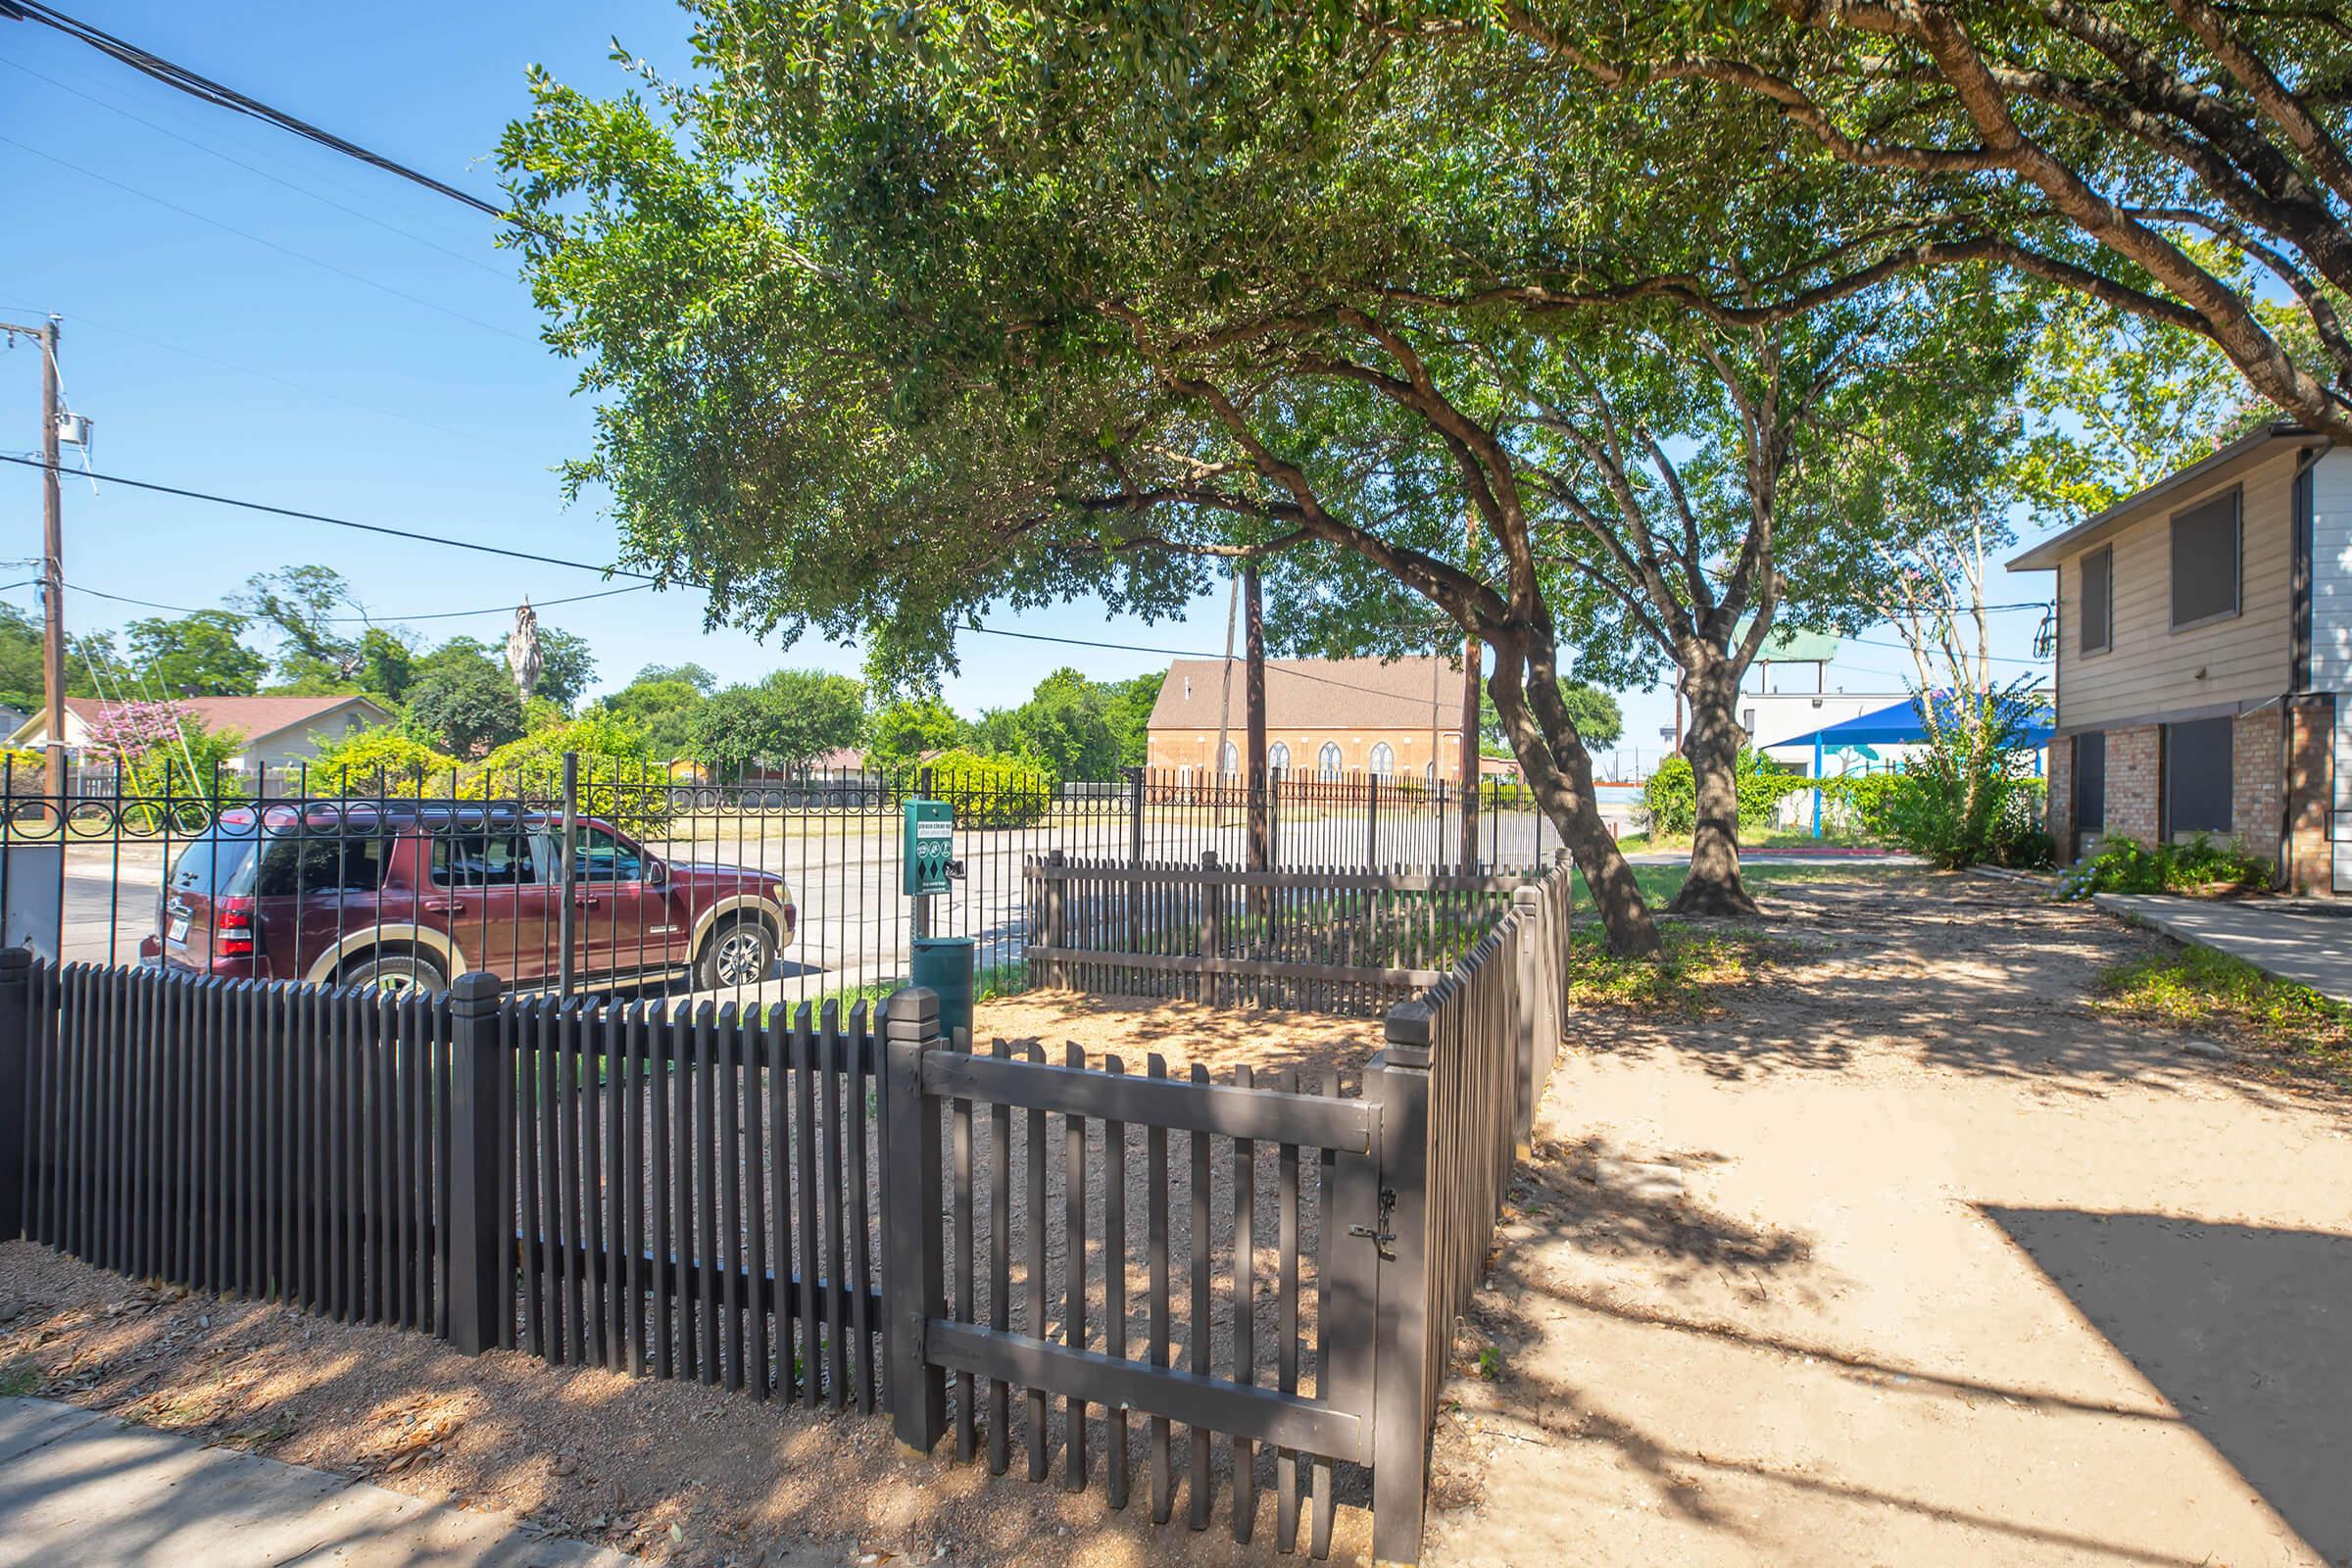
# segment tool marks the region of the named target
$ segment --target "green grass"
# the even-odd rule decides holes
[[[1720,994],[1753,983],[1766,968],[1789,956],[1789,946],[1760,932],[1734,927],[1702,930],[1670,918],[1659,923],[1663,954],[1657,960],[1621,958],[1607,953],[1604,934],[1596,924],[1580,924],[1571,934],[1568,978],[1569,998],[1577,1006],[1643,1015],[1700,1019],[1724,1010]]]
[[[1845,880],[1860,876],[1884,875],[1896,868],[1832,861],[1819,864],[1742,866],[1742,880],[1751,892],[1760,893],[1774,886]],[[1653,908],[1663,907],[1677,894],[1688,877],[1688,864],[1638,864],[1631,867],[1643,896]],[[1579,873],[1577,888],[1577,906],[1580,916],[1592,912],[1591,893]]]
[[[2238,957],[2201,947],[2185,947],[2176,952],[2159,953],[2103,970],[2094,986],[2094,1005],[2109,1014],[2209,1032],[2239,1049],[2246,1063],[2279,1079],[2318,1080],[2352,1088],[2352,1007],[2301,985],[2276,978]]]
[[[0,1397],[14,1397],[31,1396],[38,1392],[44,1381],[40,1366],[30,1356],[20,1356],[0,1366]]]

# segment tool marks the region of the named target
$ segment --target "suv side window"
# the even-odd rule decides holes
[[[262,858],[254,888],[259,897],[308,896],[334,893],[374,893],[383,885],[384,842],[376,837],[291,833],[271,839]]]
[[[577,825],[575,843],[576,878],[582,882],[641,882],[643,875],[642,857],[636,849],[623,843],[611,831],[597,825],[584,823]]]
[[[490,887],[527,885],[539,881],[527,832],[503,829],[488,831],[431,831],[431,881],[439,887]]]

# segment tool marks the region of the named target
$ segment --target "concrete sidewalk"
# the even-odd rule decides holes
[[[329,1474],[136,1426],[74,1405],[33,1398],[0,1398],[0,1568],[48,1568],[301,1564],[344,1568],[626,1568],[639,1560],[609,1549],[536,1535],[505,1514],[469,1512]]]
[[[2281,979],[2299,983],[2340,1002],[2352,1003],[2352,916],[2311,912],[2260,902],[2211,901],[2165,895],[2097,894],[2092,901],[2101,908],[2133,918],[2182,942],[2200,944],[2240,958]]]

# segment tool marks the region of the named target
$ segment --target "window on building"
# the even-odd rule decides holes
[[[2104,819],[2106,757],[2105,736],[2103,731],[2077,735],[2073,740],[2075,828],[2080,832],[2104,832]]]
[[[1369,754],[1368,764],[1370,772],[1377,776],[1386,777],[1394,774],[1396,761],[1394,750],[1388,743],[1382,742],[1375,745]]]
[[[2239,611],[2240,511],[2241,490],[2235,488],[2176,515],[2172,518],[2172,625],[2178,628],[2231,615]]]
[[[1223,775],[1230,777],[1240,772],[1239,747],[1228,741],[1222,748],[1220,759],[1220,770]]]
[[[1343,769],[1341,748],[1335,743],[1326,742],[1321,748],[1318,755],[1317,767],[1319,776],[1326,779],[1336,779],[1340,777]]]
[[[2087,654],[2107,650],[2111,645],[2113,549],[2108,546],[2086,553],[2081,560],[2081,651]]]
[[[1287,772],[1291,764],[1291,757],[1290,750],[1286,743],[1276,742],[1269,747],[1267,764],[1269,771],[1276,772]]]
[[[2167,837],[2196,832],[2229,833],[2232,827],[2232,719],[2224,717],[2163,726],[2165,831]]]

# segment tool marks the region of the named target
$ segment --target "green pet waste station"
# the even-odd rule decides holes
[[[939,997],[942,1031],[970,1030],[973,1016],[976,941],[968,937],[937,937],[929,935],[929,899],[947,895],[963,870],[953,855],[953,808],[946,802],[914,799],[904,802],[903,892],[914,902],[915,933],[911,940],[910,984],[933,990]]]

